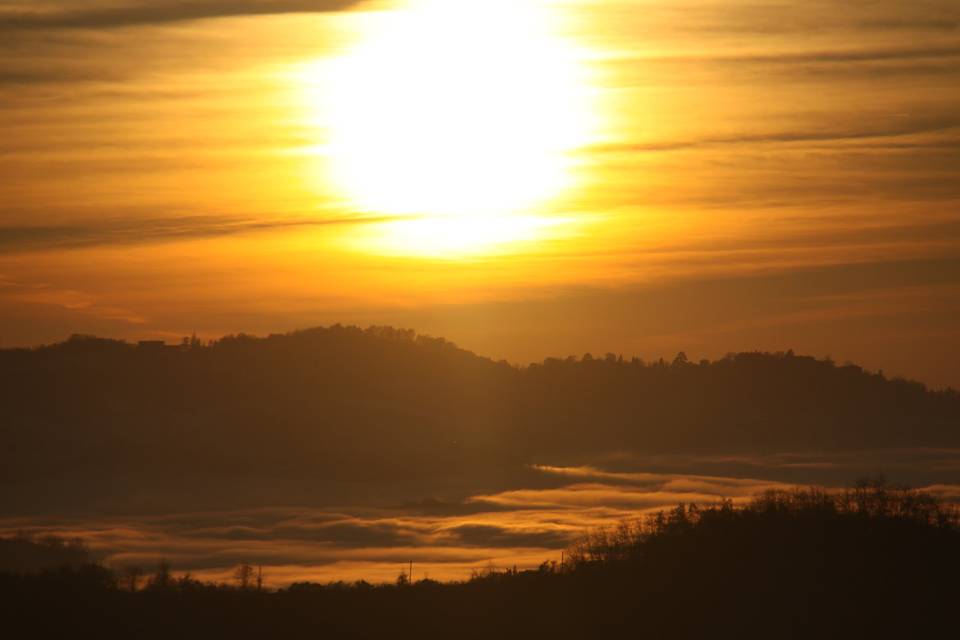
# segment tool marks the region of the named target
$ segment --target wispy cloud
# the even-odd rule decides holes
[[[743,145],[857,141],[877,139],[902,138],[924,134],[938,134],[950,131],[960,131],[960,115],[948,113],[928,114],[921,117],[886,118],[884,122],[851,122],[846,126],[841,122],[833,122],[824,128],[805,130],[785,130],[757,133],[746,132],[736,135],[703,136],[697,139],[642,143],[623,142],[615,144],[596,145],[584,148],[584,152],[650,152],[683,150],[722,145]],[[935,140],[933,144],[956,146],[960,140]],[[920,142],[914,141],[915,145],[932,143],[930,141]]]
[[[142,1],[121,3],[98,3],[79,9],[60,5],[48,7],[44,10],[0,9],[0,31],[83,29],[107,29],[146,25],[154,25],[213,18],[296,13],[315,13],[341,11],[359,4],[358,0],[178,0],[159,2]]]
[[[384,217],[346,216],[342,217],[258,219],[224,216],[185,216],[164,218],[126,218],[114,220],[100,220],[58,225],[30,226],[0,226],[0,254],[57,249],[75,249],[99,246],[117,246],[198,239],[298,228],[366,224],[384,221]]]
[[[637,52],[612,56],[610,60],[617,64],[698,64],[764,65],[857,63],[890,62],[937,59],[952,59],[960,57],[960,44],[943,44],[938,46],[884,47],[779,51],[741,53],[712,52],[677,54],[656,54]]]
[[[953,0],[930,0],[920,3],[907,0],[850,1],[839,3],[834,0],[806,0],[802,2],[759,2],[736,0],[725,2],[702,2],[695,0],[679,0],[669,3],[646,0],[630,0],[622,3],[611,3],[610,14],[621,17],[624,12],[641,8],[649,19],[632,24],[627,28],[643,30],[648,23],[673,22],[676,32],[708,35],[719,32],[743,35],[768,35],[779,36],[800,33],[807,37],[818,31],[833,31],[844,30],[868,33],[918,31],[945,33],[955,32],[960,26],[960,11]]]

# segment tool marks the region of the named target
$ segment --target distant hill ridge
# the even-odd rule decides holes
[[[176,349],[79,336],[49,347],[0,350],[0,400],[6,416],[0,428],[11,463],[3,474],[15,484],[43,477],[45,486],[102,480],[95,492],[123,477],[131,483],[177,482],[200,473],[216,478],[257,476],[347,482],[439,481],[444,478],[590,452],[669,452],[835,450],[890,447],[948,447],[960,445],[960,396],[954,391],[931,392],[921,384],[791,353],[740,353],[715,361],[689,362],[684,355],[651,363],[616,356],[552,359],[522,368],[480,357],[441,339],[389,327],[358,328],[337,325],[266,337],[230,336],[205,344],[190,339]]]

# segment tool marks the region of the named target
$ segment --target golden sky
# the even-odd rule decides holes
[[[448,338],[481,354],[521,362],[587,351],[658,357],[684,350],[695,359],[748,349],[795,350],[918,378],[935,386],[960,385],[960,60],[960,5],[953,0],[399,0],[390,3],[337,0],[200,0],[172,3],[141,0],[0,0],[0,346],[39,344],[82,332],[129,339],[278,331],[333,322],[401,325]]]

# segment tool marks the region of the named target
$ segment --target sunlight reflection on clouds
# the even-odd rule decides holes
[[[368,580],[373,582],[392,581],[405,563],[415,562],[415,576],[452,581],[467,578],[472,570],[489,566],[530,568],[548,560],[558,560],[564,547],[588,529],[633,519],[680,502],[706,504],[726,498],[741,503],[760,491],[793,488],[796,484],[764,479],[634,471],[614,472],[590,466],[543,466],[536,468],[545,475],[570,479],[575,482],[539,489],[521,488],[469,498],[459,505],[447,505],[449,514],[437,505],[351,509],[271,508],[134,517],[112,517],[85,521],[63,518],[36,520],[17,518],[0,519],[0,533],[26,532],[81,537],[109,567],[140,566],[148,570],[164,557],[178,570],[202,579],[228,581],[236,564],[243,562],[262,564],[272,586],[284,586],[296,581]],[[928,488],[948,500],[960,500],[960,484],[938,483]]]

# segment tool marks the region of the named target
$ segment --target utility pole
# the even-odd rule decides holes
[[[414,582],[412,569],[413,565],[413,561],[411,560],[409,564],[409,581],[411,586],[412,586]]]

